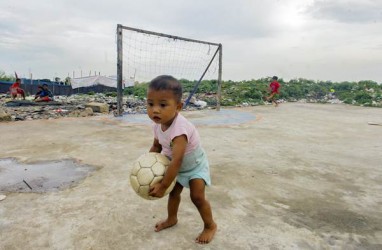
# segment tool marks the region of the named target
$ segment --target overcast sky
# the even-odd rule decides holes
[[[83,71],[84,75],[95,71],[105,75],[116,75],[116,27],[118,23],[132,27],[223,44],[223,80],[247,80],[276,75],[287,80],[299,77],[316,80],[348,81],[371,80],[382,82],[382,0],[214,0],[149,0],[109,0],[105,1],[75,0],[0,0],[0,69],[11,75],[15,70],[21,76],[29,78],[29,74],[33,72],[33,78],[48,78],[72,76],[74,70],[76,78]]]

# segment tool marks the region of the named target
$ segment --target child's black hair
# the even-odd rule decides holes
[[[157,91],[164,90],[168,90],[172,91],[178,102],[181,102],[183,90],[182,91],[182,86],[179,81],[175,78],[169,75],[160,75],[153,79],[150,83],[148,87],[148,89],[154,90]]]
[[[273,76],[272,79],[274,80],[278,80],[278,77],[277,76]]]

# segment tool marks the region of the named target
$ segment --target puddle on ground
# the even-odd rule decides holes
[[[201,112],[195,112],[191,111],[187,112],[182,112],[183,115],[190,120],[193,124],[198,125],[209,125],[213,126],[222,125],[235,125],[242,124],[255,121],[256,117],[253,113],[232,109],[223,109],[219,111],[213,110],[204,110]],[[152,122],[147,114],[125,114],[121,117],[113,117],[112,119],[118,120],[135,124],[151,124]]]
[[[10,159],[0,159],[0,192],[36,192],[38,193],[56,191],[62,190],[76,185],[80,181],[84,179],[97,169],[92,166],[80,164],[74,160],[66,160],[43,162],[39,162],[31,164],[24,164],[20,163],[15,159]]]

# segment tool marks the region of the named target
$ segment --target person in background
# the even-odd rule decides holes
[[[53,96],[52,92],[48,89],[48,85],[46,84],[41,85],[43,86],[38,86],[39,91],[36,93],[35,97],[35,101],[38,102],[46,102],[53,101]]]
[[[10,93],[12,97],[12,99],[16,99],[18,95],[21,95],[25,101],[25,91],[20,87],[21,83],[21,79],[20,78],[16,78],[16,81],[11,85],[10,89]]]
[[[277,75],[272,77],[272,82],[270,83],[269,88],[271,92],[271,93],[267,98],[266,96],[267,101],[270,101],[275,104],[275,107],[279,106],[278,105],[278,103],[276,99],[278,94],[279,94],[280,83],[277,81],[278,79]]]

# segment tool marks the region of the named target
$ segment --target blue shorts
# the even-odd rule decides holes
[[[211,185],[211,181],[208,161],[207,156],[202,147],[199,147],[192,152],[184,156],[180,169],[178,173],[176,181],[184,187],[189,188],[189,184],[190,180],[195,179],[203,179],[206,185],[209,186]]]

